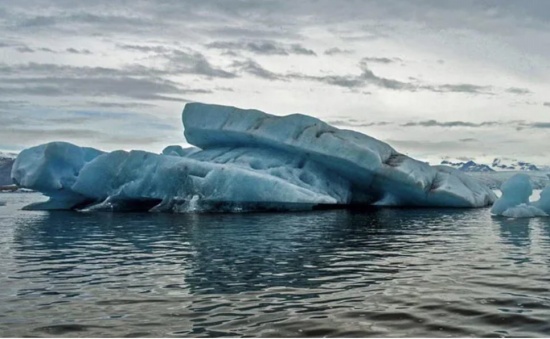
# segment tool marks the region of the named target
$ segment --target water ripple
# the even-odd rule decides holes
[[[0,210],[0,328],[2,336],[116,336],[127,337],[154,336],[299,336],[329,337],[366,336],[482,336],[491,337],[548,335],[550,310],[550,222],[546,219],[520,220],[492,219],[486,209],[470,210],[388,209],[367,211],[328,211],[280,214],[186,215],[43,212],[20,211],[20,207],[40,197],[34,194],[5,194],[1,200],[8,202]]]

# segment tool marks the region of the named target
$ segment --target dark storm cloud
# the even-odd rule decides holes
[[[233,41],[216,41],[206,45],[207,48],[229,50],[229,51],[242,50],[261,55],[288,55],[292,54],[303,55],[310,55],[314,56],[317,54],[312,50],[306,48],[299,44],[292,44],[288,45],[271,41],[241,41],[237,42]]]

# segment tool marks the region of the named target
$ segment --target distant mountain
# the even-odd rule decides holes
[[[536,165],[531,163],[509,158],[495,158],[491,164],[476,163],[474,160],[454,160],[446,159],[441,161],[441,165],[444,165],[452,167],[464,172],[482,172],[505,171],[550,171],[550,167],[546,166]]]
[[[505,158],[495,158],[490,166],[496,170],[519,171],[532,171],[547,170],[547,168],[542,168],[545,166],[538,166],[534,164],[513,159]]]
[[[448,160],[444,160],[440,163],[443,165],[449,166],[457,169],[464,172],[495,172],[492,168],[487,165],[483,164],[478,164],[473,161],[459,162],[453,162]]]
[[[6,153],[0,152],[0,186],[10,185],[13,184],[11,177],[11,170],[16,157],[16,154],[10,153]]]

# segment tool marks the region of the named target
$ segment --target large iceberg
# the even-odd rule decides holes
[[[496,199],[494,193],[484,185],[452,168],[444,166],[432,166],[399,153],[386,143],[354,131],[337,129],[315,118],[299,114],[282,117],[267,114],[257,110],[246,110],[225,106],[191,103],[185,106],[182,116],[186,140],[196,147],[167,146],[160,155],[142,151],[116,151],[107,153],[66,143],[51,143],[24,150],[17,159],[12,170],[12,177],[19,186],[37,190],[50,197],[50,201],[30,208],[51,209],[121,209],[134,207],[157,211],[175,211],[265,209],[309,209],[324,205],[436,206],[445,207],[480,207],[492,204]]]

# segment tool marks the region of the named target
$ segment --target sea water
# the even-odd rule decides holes
[[[550,336],[550,218],[512,219],[491,217],[488,209],[409,209],[341,210],[292,213],[192,214],[41,212],[20,210],[23,205],[43,199],[39,194],[7,193],[0,197],[0,246],[0,335],[6,336],[390,336]]]

